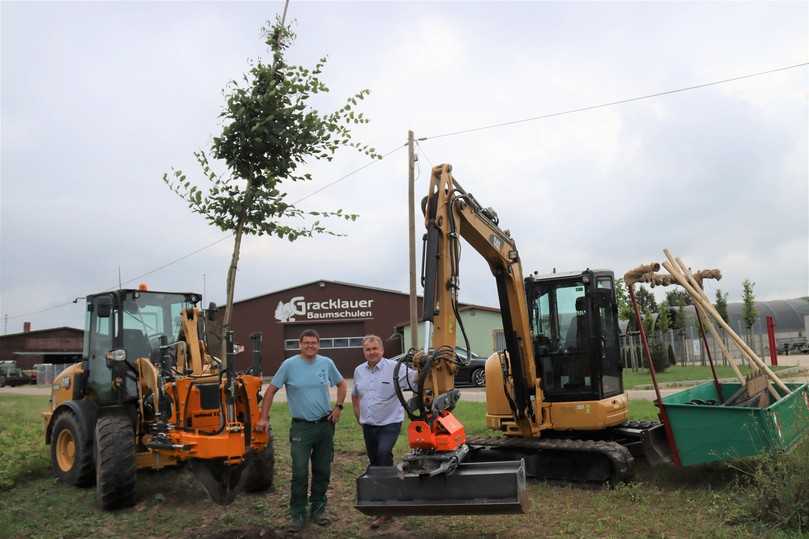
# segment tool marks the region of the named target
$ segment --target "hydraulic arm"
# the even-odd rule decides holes
[[[424,350],[411,352],[406,359],[419,374],[413,398],[407,401],[398,392],[411,422],[407,432],[411,451],[396,469],[370,467],[358,481],[357,507],[367,514],[509,513],[522,511],[525,498],[525,471],[521,461],[464,463],[469,451],[463,426],[452,413],[461,393],[454,387],[454,376],[461,359],[455,353],[457,326],[467,338],[458,313],[459,265],[462,238],[487,261],[496,280],[506,340],[506,350],[500,356],[505,392],[522,435],[527,438],[540,432],[542,400],[536,373],[520,259],[513,238],[498,226],[498,218],[493,210],[484,208],[454,180],[450,164],[433,167],[428,194],[423,203],[426,230],[423,260],[424,301],[423,306]]]

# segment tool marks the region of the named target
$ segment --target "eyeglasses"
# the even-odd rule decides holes
[[[319,345],[319,341],[304,341],[300,343],[303,346],[315,346]]]

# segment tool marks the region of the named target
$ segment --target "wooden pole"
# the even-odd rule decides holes
[[[764,371],[773,382],[786,393],[790,393],[789,389],[761,359],[757,357],[747,344],[738,336],[722,318],[702,291],[696,288],[694,279],[689,274],[682,261],[676,260],[666,248],[664,252],[669,261],[663,263],[663,265],[702,307],[704,312],[711,315],[716,321],[730,336],[742,352],[746,355],[753,365]]]
[[[409,246],[410,284],[409,309],[410,321],[409,325],[410,329],[410,348],[418,349],[417,297],[416,282],[416,256],[415,233],[415,167],[416,157],[414,147],[414,131],[408,130],[408,167],[409,181],[408,179],[409,222],[408,226]]]

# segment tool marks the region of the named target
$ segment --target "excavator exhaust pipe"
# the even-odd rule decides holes
[[[364,474],[357,479],[357,499],[355,507],[364,514],[374,516],[440,515],[459,514],[513,514],[524,513],[527,507],[526,481],[525,468],[523,460],[502,462],[462,463],[450,474],[440,474],[432,477],[413,474],[403,474],[395,467],[369,467]]]

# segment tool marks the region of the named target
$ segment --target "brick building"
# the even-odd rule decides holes
[[[32,369],[35,364],[45,363],[58,364],[66,364],[80,361],[82,352],[83,330],[69,327],[62,327],[31,331],[30,326],[26,323],[26,331],[19,333],[0,336],[0,360],[14,360],[21,369]]]
[[[400,325],[409,318],[409,294],[398,291],[334,281],[320,280],[235,302],[231,322],[237,343],[245,346],[245,351],[237,356],[236,369],[248,368],[251,360],[249,336],[257,331],[263,334],[262,356],[264,374],[269,376],[275,373],[283,359],[298,353],[298,337],[304,329],[314,329],[321,335],[321,354],[331,357],[343,375],[350,378],[356,365],[364,360],[361,349],[362,337],[369,334],[379,335],[383,339],[387,358],[399,354],[410,342],[404,344]],[[421,297],[417,308],[421,313]],[[491,308],[474,306],[487,311]]]

